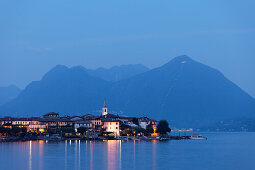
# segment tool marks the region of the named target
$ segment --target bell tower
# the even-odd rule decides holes
[[[106,103],[106,100],[104,100],[104,106],[102,108],[102,116],[104,116],[108,114]]]

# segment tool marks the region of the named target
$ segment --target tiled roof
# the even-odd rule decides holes
[[[117,120],[106,118],[104,118],[103,117],[102,122],[119,122],[119,120]]]
[[[42,121],[43,119],[39,117],[24,118],[20,118],[10,117],[3,117],[5,118],[0,118],[0,121]]]
[[[44,116],[53,115],[59,115],[59,113],[52,112],[44,114]]]
[[[147,121],[145,122],[149,121],[158,122],[155,120],[151,119],[147,117],[143,117],[145,116],[138,118],[139,121]]]
[[[65,118],[61,117],[59,118],[55,117],[57,118],[45,118],[41,121],[46,122],[74,122],[72,120]]]
[[[80,124],[88,124],[93,123],[87,120],[78,120],[80,121],[75,121],[75,123]]]

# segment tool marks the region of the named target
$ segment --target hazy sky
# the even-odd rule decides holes
[[[81,65],[88,68],[109,67],[114,65],[139,63],[152,68],[162,65],[177,56],[185,54],[198,61],[218,69],[227,77],[255,97],[255,9],[255,0],[157,0],[153,1],[147,0],[106,0],[102,1],[76,0],[0,0],[0,86],[14,84],[22,88],[33,80],[38,80],[50,69],[58,64],[63,64],[68,66]]]

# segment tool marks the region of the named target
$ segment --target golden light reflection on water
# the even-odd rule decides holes
[[[134,141],[134,149],[133,154],[134,152],[133,156],[134,154],[133,159],[133,165],[135,169],[135,139]]]
[[[121,169],[121,141],[117,140],[108,140],[107,143],[107,162],[108,168],[107,168],[108,170]]]
[[[67,140],[65,140],[65,169],[67,169]]]
[[[154,140],[152,142],[152,169],[156,169],[156,150],[157,144],[156,146],[157,142],[158,141]]]
[[[58,151],[62,151],[62,157],[63,169],[70,169],[71,164],[73,169],[83,169],[83,168],[92,170],[96,168],[101,166],[109,170],[121,169],[125,166],[127,166],[125,161],[122,164],[122,159],[126,159],[127,156],[125,154],[129,155],[128,163],[132,169],[138,168],[137,164],[140,160],[135,160],[139,157],[152,160],[150,161],[151,169],[156,169],[157,163],[157,141],[152,141],[148,144],[144,145],[144,141],[134,141],[109,140],[104,142],[94,141],[67,140],[62,143],[63,148]],[[32,170],[34,166],[39,170],[43,168],[48,165],[43,165],[46,163],[37,158],[43,158],[45,155],[45,148],[51,147],[52,143],[50,142],[46,143],[45,141],[29,141],[21,144],[20,150],[28,150],[28,165],[27,170]],[[141,156],[139,152],[143,148],[147,148],[147,151],[149,151],[149,154]],[[101,165],[97,164],[100,162],[94,160],[101,160]],[[58,144],[54,143],[54,145],[61,145],[60,143]],[[124,156],[122,154],[124,150]],[[47,151],[46,154],[50,154]],[[128,148],[128,153],[126,152]]]
[[[78,152],[78,168],[79,170],[81,166],[80,163],[81,165],[80,156],[80,139],[78,142],[78,149],[79,147]]]
[[[93,170],[93,141],[90,141],[90,169]]]

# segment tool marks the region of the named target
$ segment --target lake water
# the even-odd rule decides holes
[[[162,142],[156,141],[147,142],[143,141],[106,141],[102,142],[84,141],[68,141],[57,143],[47,143],[43,141],[39,141],[7,143],[0,143],[0,170],[6,170],[18,169],[25,170],[45,170],[54,169],[58,170],[71,169],[106,169],[110,170],[119,169],[135,169],[139,170],[146,169],[190,169],[203,170],[207,169],[217,170],[221,169],[228,170],[234,170],[255,169],[255,133],[205,133],[202,135],[208,137],[208,140],[191,140],[169,141]]]

